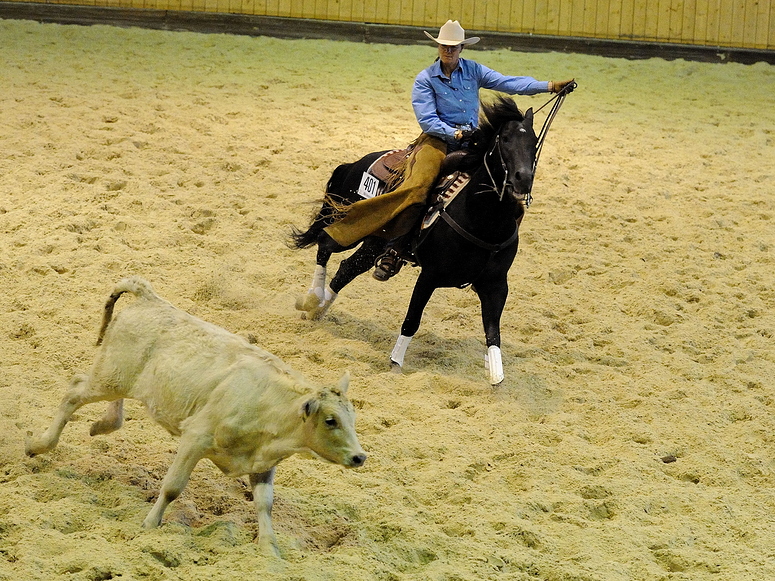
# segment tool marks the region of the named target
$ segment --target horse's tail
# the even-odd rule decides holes
[[[316,219],[306,231],[302,231],[294,226],[291,228],[290,241],[291,248],[302,249],[307,248],[317,243],[319,235],[322,230],[322,228],[318,226],[318,222]]]
[[[333,172],[326,186],[326,194],[320,211],[316,214],[307,230],[303,231],[293,226],[291,233],[291,246],[297,249],[307,248],[317,243],[319,235],[326,227],[342,217],[349,202],[344,201],[340,193],[344,188],[344,183],[353,164],[344,164],[337,167]]]

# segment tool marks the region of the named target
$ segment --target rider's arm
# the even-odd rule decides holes
[[[478,69],[477,73],[479,80],[479,86],[485,88],[503,92],[508,94],[531,95],[542,93],[550,92],[548,81],[540,81],[528,76],[506,76],[483,65],[476,63]]]
[[[437,111],[437,105],[435,92],[432,86],[430,77],[425,70],[416,77],[412,93],[412,105],[418,122],[423,132],[443,140],[449,143],[454,141],[454,136],[456,128],[444,123],[440,118]]]

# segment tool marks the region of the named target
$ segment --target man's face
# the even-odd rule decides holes
[[[450,46],[439,44],[438,48],[439,52],[439,57],[442,63],[442,64],[455,67],[456,66],[461,52],[463,48],[462,44]]]

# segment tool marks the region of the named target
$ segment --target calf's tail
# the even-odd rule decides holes
[[[161,300],[154,290],[150,283],[140,277],[134,276],[120,280],[105,304],[102,322],[96,345],[101,345],[107,328],[112,319],[114,308],[117,301],[121,295],[128,292],[133,294],[138,298],[149,300]]]

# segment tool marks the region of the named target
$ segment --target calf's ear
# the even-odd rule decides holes
[[[303,421],[304,421],[316,412],[319,408],[320,403],[318,398],[316,397],[308,400],[304,403],[300,412]]]
[[[349,385],[350,375],[349,370],[344,373],[339,382],[338,388],[342,395],[346,395]]]

